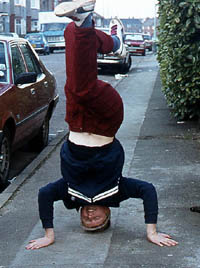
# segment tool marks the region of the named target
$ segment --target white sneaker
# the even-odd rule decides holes
[[[96,0],[75,0],[71,2],[63,2],[56,6],[55,10],[54,11],[55,15],[61,17],[65,16],[70,18],[75,22],[77,26],[80,26],[88,16],[88,15],[94,11]]]
[[[111,19],[109,27],[109,31],[110,35],[114,35],[118,37],[120,41],[120,48],[115,52],[113,53],[118,55],[120,56],[123,57],[126,55],[126,50],[123,40],[124,28],[123,24],[119,18],[114,18],[112,19]]]

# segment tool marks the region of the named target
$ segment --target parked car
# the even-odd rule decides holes
[[[153,41],[151,35],[147,34],[143,34],[144,40],[145,40],[146,48],[147,49],[150,51],[152,51],[153,43]]]
[[[126,53],[124,57],[123,58],[113,53],[103,54],[98,53],[97,56],[97,61],[98,67],[103,68],[113,67],[116,68],[119,73],[127,73],[131,67],[132,61],[129,51],[128,47],[129,46],[125,45],[126,49]],[[96,28],[98,29],[105,32],[105,33],[109,34],[109,29],[107,28]]]
[[[29,141],[38,151],[42,150],[48,143],[49,127],[49,122],[59,98],[56,87],[56,81],[54,77],[45,67],[42,63],[37,54],[26,39],[0,36],[0,184],[3,184],[7,182],[10,164],[11,153]]]
[[[65,48],[65,42],[64,35],[64,31],[68,24],[71,20],[70,19],[65,17],[65,22],[55,22],[54,19],[51,21],[49,21],[49,20],[43,23],[41,23],[41,31],[45,36],[48,42],[50,49],[50,53],[52,53],[57,50],[64,50]],[[49,16],[49,19],[52,15],[50,14],[53,12],[40,12],[40,16],[42,16],[42,13],[45,13],[45,16]],[[55,14],[54,15],[56,18]],[[60,17],[59,20],[61,19]]]
[[[16,33],[12,32],[0,32],[0,35],[8,36],[17,38],[20,36]]]
[[[138,54],[140,54],[144,56],[146,55],[146,46],[144,38],[142,33],[126,33],[124,37],[124,41],[126,45],[127,44],[129,48],[129,52],[133,55]]]
[[[43,33],[30,33],[25,36],[25,37],[31,44],[33,48],[34,48],[37,53],[41,53],[45,55],[50,54],[50,50],[49,45],[45,36]]]

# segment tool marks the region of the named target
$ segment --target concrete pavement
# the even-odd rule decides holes
[[[0,210],[0,267],[5,268],[12,267],[49,268],[53,267],[58,268],[76,268],[80,267],[87,268],[138,267],[153,268],[193,268],[200,267],[200,245],[199,240],[200,214],[190,212],[189,207],[193,205],[200,205],[199,184],[200,163],[199,128],[197,122],[177,122],[171,115],[161,91],[161,86],[159,76],[159,68],[154,55],[149,55],[140,59],[142,59],[136,67],[130,72],[128,77],[118,84],[117,89],[124,101],[125,109],[125,120],[117,135],[125,149],[126,159],[123,172],[124,176],[146,180],[153,183],[157,188],[159,200],[159,213],[158,230],[171,234],[173,238],[179,241],[179,246],[172,248],[161,248],[149,243],[146,239],[143,208],[141,200],[130,199],[122,203],[120,208],[112,209],[112,223],[111,228],[103,233],[95,234],[85,233],[80,227],[79,217],[76,211],[67,211],[61,202],[55,203],[55,221],[56,243],[49,247],[36,251],[26,251],[25,247],[29,240],[43,236],[43,231],[38,217],[37,204],[37,194],[40,187],[60,177],[60,163],[59,154],[61,142],[64,136],[57,140],[50,150],[36,166],[25,180],[21,179],[21,184]],[[7,194],[12,191],[12,185],[7,188]]]

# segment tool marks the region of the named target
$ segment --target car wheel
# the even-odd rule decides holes
[[[146,51],[145,50],[142,54],[142,56],[145,56],[146,55]]]
[[[3,135],[0,150],[0,184],[3,185],[7,183],[8,183],[8,177],[10,165],[11,151],[11,143],[10,134],[7,128],[5,128],[3,132]]]
[[[41,127],[37,135],[31,140],[30,144],[33,149],[34,150],[38,152],[42,151],[48,144],[49,138],[49,118],[48,114],[47,114]]]
[[[129,61],[124,63],[124,64],[121,68],[121,73],[124,74],[128,72],[129,71],[132,64],[132,59],[130,55],[129,54],[128,60]]]

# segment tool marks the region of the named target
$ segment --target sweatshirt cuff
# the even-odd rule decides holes
[[[51,220],[46,219],[44,220],[40,220],[42,221],[42,225],[44,229],[50,228],[54,228],[53,223],[53,221]]]
[[[150,215],[145,215],[145,224],[157,224],[157,220],[158,216],[157,214],[148,214]]]

